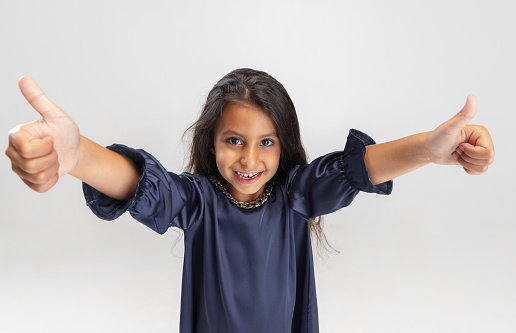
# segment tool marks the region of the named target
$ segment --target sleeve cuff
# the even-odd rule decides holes
[[[360,131],[351,128],[344,151],[345,153],[343,157],[343,167],[347,175],[352,186],[362,191],[372,193],[383,194],[387,195],[392,192],[393,184],[392,180],[379,184],[373,185],[369,178],[368,171],[365,164],[364,158],[366,150],[366,146],[376,144],[374,140],[366,134]]]
[[[109,221],[113,220],[119,217],[128,210],[141,194],[143,188],[147,177],[145,159],[139,151],[120,144],[115,144],[107,147],[107,148],[131,159],[135,163],[141,174],[134,197],[127,201],[123,201],[117,200],[105,195],[91,186],[83,182],[83,191],[87,205],[98,218]]]

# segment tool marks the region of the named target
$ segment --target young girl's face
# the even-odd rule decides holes
[[[268,115],[261,109],[253,105],[242,103],[228,103],[224,108],[222,115],[214,132],[214,147],[212,151],[215,155],[217,168],[226,182],[227,189],[237,201],[248,202],[258,197],[264,190],[266,184],[275,174],[279,165],[281,149],[278,136],[274,124]]]

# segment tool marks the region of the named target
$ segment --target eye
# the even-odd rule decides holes
[[[274,144],[274,141],[270,139],[265,139],[261,141],[261,145],[267,147],[268,147]]]
[[[235,137],[230,137],[226,139],[226,142],[232,145],[238,145],[242,143],[240,139]]]

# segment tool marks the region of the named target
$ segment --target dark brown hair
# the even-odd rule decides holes
[[[275,125],[280,143],[281,151],[279,167],[277,172],[286,175],[295,165],[302,165],[307,163],[307,157],[301,141],[298,119],[294,105],[283,85],[267,73],[247,68],[243,68],[232,71],[216,83],[209,93],[199,118],[187,131],[192,131],[192,138],[190,148],[190,157],[187,170],[194,173],[209,176],[220,177],[215,158],[211,152],[214,142],[214,131],[222,114],[225,105],[232,102],[248,103],[259,107],[269,116]],[[322,226],[322,217],[310,220],[310,228],[311,236],[315,238],[318,245],[322,245],[325,249],[331,248],[324,234]]]

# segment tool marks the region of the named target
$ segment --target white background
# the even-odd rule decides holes
[[[474,122],[489,128],[496,146],[496,161],[484,176],[469,176],[459,167],[429,166],[397,179],[391,197],[361,194],[350,207],[326,217],[326,234],[341,254],[315,258],[321,332],[514,332],[516,328],[516,197],[513,190],[514,154],[516,27],[514,2],[509,0],[359,1],[218,1],[0,0],[0,130],[5,148],[10,127],[39,118],[17,90],[18,77],[30,74],[53,101],[69,113],[80,127],[82,133],[101,144],[122,143],[150,151],[171,171],[182,172],[187,148],[180,135],[195,120],[209,90],[218,79],[235,68],[246,67],[267,71],[285,85],[297,107],[304,143],[311,158],[343,148],[349,128],[359,128],[381,142],[432,129],[458,112],[471,92],[477,96],[480,105]],[[0,159],[0,332],[178,332],[181,272],[181,245],[173,246],[178,234],[171,229],[162,237],[125,215],[113,223],[98,220],[85,205],[79,180],[66,175],[49,193],[37,194],[25,186],[10,169],[10,162],[5,156]]]

